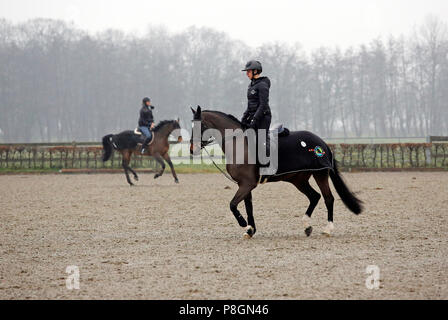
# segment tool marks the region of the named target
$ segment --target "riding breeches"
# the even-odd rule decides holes
[[[140,130],[145,136],[147,138],[150,140],[152,137],[152,133],[148,127],[146,126],[140,126],[139,128]]]

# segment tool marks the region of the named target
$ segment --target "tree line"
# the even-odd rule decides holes
[[[257,48],[250,47],[244,43],[230,38],[227,34],[208,28],[191,27],[179,33],[172,33],[163,27],[149,27],[145,36],[139,37],[114,30],[91,34],[69,23],[57,20],[37,19],[15,24],[0,18],[0,142],[98,141],[105,134],[134,128],[137,124],[142,97],[149,96],[156,108],[154,112],[156,120],[181,118],[181,125],[189,130],[191,117],[190,106],[200,105],[204,108],[220,110],[240,117],[245,109],[248,80],[241,70],[247,60],[256,59],[263,63],[264,74],[270,77],[272,82],[270,102],[273,113],[273,122],[281,123],[293,130],[310,130],[324,137],[378,137],[448,135],[448,37],[446,23],[435,17],[429,17],[422,25],[407,36],[374,39],[366,44],[344,50],[324,47],[308,52],[302,46],[268,42]]]

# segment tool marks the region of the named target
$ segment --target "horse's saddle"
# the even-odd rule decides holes
[[[277,132],[279,137],[285,137],[289,135],[290,133],[289,129],[285,128],[281,123],[270,128],[269,132]]]
[[[134,130],[134,134],[139,137],[140,140],[139,140],[138,144],[143,144],[145,137],[143,133],[142,132],[139,127],[136,127]],[[148,145],[151,145],[154,140],[155,135],[154,134],[152,130],[151,129],[152,135],[152,136],[151,140]]]

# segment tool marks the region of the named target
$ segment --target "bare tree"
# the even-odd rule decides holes
[[[109,30],[93,35],[61,21],[46,19],[35,19],[17,25],[0,18],[0,142],[61,141],[97,141],[104,133],[133,128],[137,123],[141,99],[149,95],[156,106],[155,114],[156,120],[181,118],[183,127],[189,127],[190,112],[188,107],[197,104],[231,113],[240,118],[246,106],[247,77],[240,70],[247,60],[257,59],[263,62],[264,72],[272,81],[270,101],[273,114],[273,122],[280,122],[295,130],[304,129],[313,131],[323,136],[378,136],[448,134],[448,37],[446,24],[436,17],[428,17],[423,26],[410,37],[390,38],[385,42],[377,38],[364,45],[343,51],[322,47],[307,54],[299,44],[267,43],[255,49],[214,29],[193,27],[176,34],[170,33],[166,28],[151,26],[143,37],[137,37],[115,30]]]

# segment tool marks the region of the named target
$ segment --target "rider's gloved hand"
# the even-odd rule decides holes
[[[256,123],[255,119],[252,119],[248,127],[252,129],[256,130]]]

